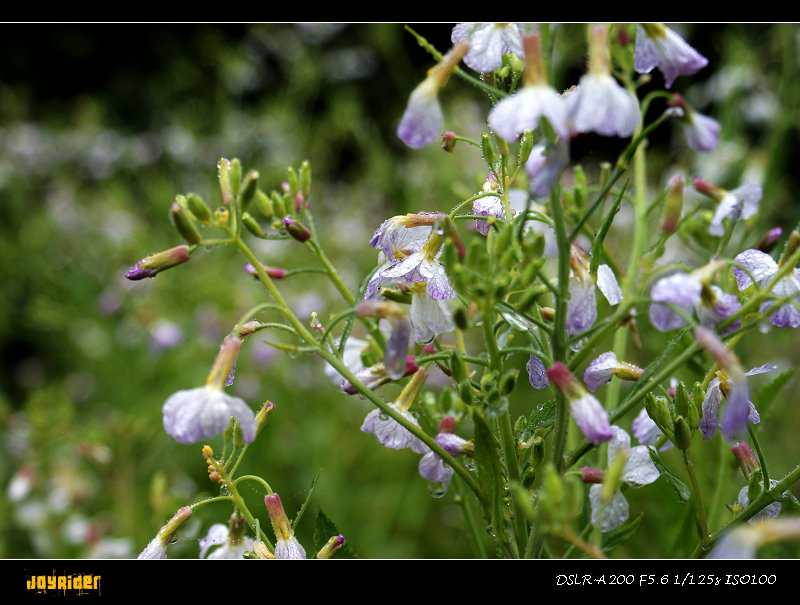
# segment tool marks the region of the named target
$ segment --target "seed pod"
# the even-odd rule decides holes
[[[255,236],[261,238],[259,237],[264,237],[264,232],[259,224],[249,213],[245,212],[242,216],[242,221],[247,230]]]
[[[240,201],[242,210],[246,210],[254,196],[257,188],[257,182],[259,177],[259,173],[252,169],[246,176],[241,189]]]

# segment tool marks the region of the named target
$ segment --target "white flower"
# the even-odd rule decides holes
[[[200,551],[199,558],[218,559],[242,559],[245,551],[251,551],[253,547],[253,539],[249,537],[244,537],[235,541],[229,538],[229,527],[221,523],[218,523],[211,526],[206,536],[199,540]],[[222,545],[221,547],[214,550],[206,557],[209,550],[213,545]]]
[[[254,413],[242,399],[226,394],[214,383],[192,389],[179,391],[169,397],[162,408],[164,430],[180,443],[187,444],[208,439],[224,431],[228,425],[232,416],[238,421],[246,444],[252,442],[255,436],[256,422]]]
[[[543,84],[526,85],[518,92],[500,101],[490,112],[488,120],[490,126],[500,137],[507,141],[515,141],[525,130],[534,130],[542,117],[546,118],[559,137],[565,138],[568,134],[567,123],[567,108],[565,100],[554,90],[547,85]]]
[[[657,66],[663,74],[665,79],[665,87],[670,88],[678,75],[692,75],[707,65],[709,61],[699,53],[680,36],[671,29],[660,24],[642,24],[637,26],[634,54],[634,69],[639,73],[648,73]]]
[[[654,482],[659,477],[659,473],[652,461],[645,445],[630,447],[630,437],[627,432],[614,424],[611,428],[613,432],[613,438],[608,444],[608,459],[610,467],[618,455],[623,452],[627,453],[628,457],[623,470],[622,481],[632,487],[640,487]],[[600,529],[604,532],[612,531],[629,518],[629,505],[619,488],[605,507]],[[600,503],[602,484],[595,484],[590,489],[590,498],[592,509],[591,523],[596,524]]]
[[[518,23],[459,23],[452,29],[451,40],[454,44],[464,40],[469,41],[470,49],[464,57],[465,64],[476,71],[485,73],[493,71],[502,65],[502,58],[505,53],[512,52],[519,58],[524,58],[524,52],[522,44],[522,24]]]
[[[379,408],[370,412],[366,417],[361,427],[361,431],[369,434],[373,434],[381,445],[396,450],[407,448],[418,454],[424,454],[430,451],[427,445],[392,418],[384,414]],[[401,415],[418,427],[418,421],[410,412],[398,408],[395,404],[391,404]]]

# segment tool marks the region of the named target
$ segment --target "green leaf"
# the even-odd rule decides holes
[[[757,405],[759,412],[763,414],[771,405],[776,398],[779,391],[794,375],[797,371],[796,367],[783,372],[777,376],[774,380],[760,388],[755,396],[754,401]]]
[[[479,483],[481,492],[480,499],[486,518],[499,536],[502,531],[503,524],[502,505],[502,476],[496,442],[481,413],[477,407],[472,407],[472,416],[475,429],[474,433],[475,447],[475,459],[479,472]]]
[[[334,522],[325,515],[320,508],[316,519],[313,539],[314,543],[315,553],[319,551],[327,542],[330,538],[342,534]],[[337,558],[357,558],[357,554],[350,545],[345,535],[345,541],[342,547],[334,556]]]
[[[618,527],[611,531],[603,534],[602,541],[602,550],[606,552],[611,552],[626,542],[637,530],[644,515],[643,512],[635,518],[630,519]]]
[[[538,429],[551,426],[555,423],[556,405],[555,399],[544,402],[537,407],[526,417],[521,417],[524,421],[524,430],[533,433]]]
[[[323,469],[320,469],[317,473],[312,482],[308,492],[305,500],[298,511],[292,523],[292,527],[294,530],[302,517],[308,505],[313,492],[319,477]]]
[[[682,480],[667,469],[663,464],[659,455],[651,446],[647,445],[648,451],[653,462],[660,474],[678,494],[681,503],[685,503],[691,498],[691,492],[688,486]]]

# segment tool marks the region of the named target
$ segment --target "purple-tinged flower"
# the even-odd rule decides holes
[[[781,508],[781,501],[775,501],[765,507],[748,520],[751,524],[761,521],[774,518],[780,514]],[[738,495],[737,503],[740,509],[744,509],[750,504],[750,500],[748,496],[749,486],[744,486],[740,491]],[[778,480],[772,479],[770,483],[771,488],[773,488],[778,484]]]
[[[553,145],[539,144],[533,147],[531,154],[525,164],[525,168],[529,179],[529,188],[531,195],[536,199],[546,198],[563,170],[569,162],[569,154],[568,139],[560,136]]]
[[[689,147],[695,151],[702,152],[711,152],[717,147],[720,128],[720,124],[714,119],[695,111],[688,105],[683,97],[676,93],[668,104],[673,107],[682,124]]]
[[[149,256],[137,262],[135,266],[128,271],[126,278],[130,280],[140,280],[146,278],[153,278],[159,273],[170,268],[189,261],[193,248],[187,245],[181,245]]]
[[[586,391],[580,383],[561,362],[556,362],[546,373],[548,378],[559,390],[569,402],[571,414],[576,423],[586,438],[592,443],[597,445],[610,440],[613,436],[607,412],[593,395]]]
[[[708,284],[708,280],[722,266],[717,262],[712,262],[690,273],[678,272],[657,281],[651,290],[650,295],[652,302],[649,308],[649,316],[652,324],[663,333],[686,325],[686,318],[679,312],[667,305],[675,306],[689,316],[695,311],[702,326],[714,327],[742,307],[735,295],[725,293],[716,286]],[[736,329],[740,322],[734,322],[726,331]]]
[[[568,288],[570,297],[567,304],[566,330],[569,336],[581,333],[592,326],[597,317],[596,298],[594,286],[598,287],[611,305],[617,305],[622,299],[622,293],[612,270],[605,264],[598,267],[596,282],[590,276],[588,258],[578,247],[573,245],[571,249],[571,273]]]
[[[246,524],[244,518],[232,515],[229,526],[219,523],[212,525],[206,535],[198,541],[200,548],[199,559],[242,559],[245,551],[251,551],[253,547],[253,539],[243,535]],[[218,545],[222,546],[213,550],[210,555],[206,556],[211,548]]]
[[[184,335],[182,330],[177,324],[165,319],[156,322],[150,329],[150,344],[153,349],[158,350],[166,350],[178,346],[183,340]]]
[[[483,216],[491,216],[497,219],[506,220],[506,215],[502,199],[497,196],[486,196],[478,199],[474,201],[472,206],[473,214]],[[483,193],[491,193],[495,192],[500,193],[500,186],[492,172],[490,172],[485,180],[482,190]],[[475,225],[478,232],[482,235],[487,236],[491,225],[485,220],[476,220]]]
[[[634,69],[639,73],[648,73],[657,66],[664,76],[666,88],[670,88],[677,77],[681,75],[691,75],[697,72],[708,64],[708,60],[700,54],[681,37],[671,29],[661,24],[651,23],[637,25],[637,32],[634,51]]]
[[[179,509],[169,522],[162,527],[154,539],[150,541],[143,551],[139,555],[136,559],[166,559],[166,552],[169,545],[174,534],[192,515],[192,511],[190,507],[186,506]]]
[[[379,279],[409,284],[420,282],[425,282],[427,295],[434,300],[443,300],[455,298],[456,294],[450,283],[444,268],[436,258],[440,253],[441,247],[444,242],[444,233],[434,230],[423,245],[421,250],[406,257],[396,264],[378,273]]]
[[[398,137],[411,148],[418,149],[426,146],[436,140],[440,135],[443,125],[443,115],[438,99],[438,91],[446,82],[450,74],[469,48],[469,44],[465,42],[460,42],[452,48],[438,65],[431,69],[428,76],[412,91],[408,103],[397,130]]]
[[[393,418],[387,415],[379,408],[370,412],[366,417],[361,427],[361,431],[375,436],[379,443],[386,447],[397,450],[403,449],[407,447],[419,454],[424,454],[430,451],[427,445]],[[404,388],[396,400],[389,405],[415,426],[419,427],[419,423],[409,410],[419,392],[427,378],[427,373],[424,368],[419,368],[412,378]]]
[[[591,392],[595,392],[599,387],[610,381],[613,376],[616,376],[623,380],[636,381],[641,375],[643,370],[635,365],[619,361],[613,351],[610,351],[602,354],[592,361],[585,371],[584,376],[584,381]]]
[[[745,441],[734,444],[731,449],[738,462],[746,480],[749,481],[752,474],[756,468],[760,467],[760,464],[746,441]]]
[[[621,480],[628,485],[635,488],[650,484],[657,480],[660,475],[652,461],[645,445],[630,447],[630,437],[627,432],[617,426],[610,426],[613,436],[608,444],[608,464],[611,468],[618,456],[625,455],[626,459],[622,473]],[[601,522],[601,531],[606,532],[611,531],[628,519],[629,515],[629,504],[618,487],[603,508],[603,516]],[[589,496],[592,510],[591,517],[592,524],[596,523],[601,501],[601,496],[604,486],[600,484],[594,484],[590,489]]]
[[[538,126],[541,117],[546,118],[558,136],[564,138],[568,136],[566,103],[564,99],[548,85],[544,64],[541,54],[541,40],[538,34],[531,34],[523,38],[525,50],[526,65],[524,75],[525,79],[523,88],[512,95],[501,100],[491,111],[488,118],[489,125],[500,137],[507,141],[515,141],[524,131],[533,130]]]
[[[272,524],[276,539],[274,551],[274,555],[276,559],[306,559],[306,554],[304,549],[294,536],[294,531],[287,517],[279,495],[277,493],[265,496],[265,505]]]
[[[236,419],[242,432],[245,444],[252,442],[255,436],[256,422],[254,413],[242,399],[224,393],[222,389],[233,367],[241,345],[240,338],[226,338],[204,386],[192,389],[179,391],[169,397],[162,408],[163,425],[167,433],[181,443],[187,444],[210,438],[225,430],[232,416]]]
[[[434,484],[438,484],[441,488],[431,493],[436,497],[444,496],[454,473],[453,468],[445,464],[435,452],[429,451],[420,460],[418,469],[421,476]],[[454,457],[459,457],[463,455],[474,456],[474,447],[473,443],[454,434],[455,426],[455,417],[446,417],[440,422],[439,431],[435,439],[442,448]]]
[[[632,433],[642,445],[643,444],[654,446],[659,437],[663,434],[654,421],[650,417],[645,409],[642,409],[632,423]],[[664,445],[660,448],[660,451],[665,451],[673,447],[672,441],[666,441]]]
[[[422,243],[429,237],[432,226],[437,218],[444,216],[440,213],[434,213],[420,212],[422,213],[394,216],[384,221],[375,232],[369,243],[373,247],[382,251],[389,262],[396,262],[396,253],[408,250],[411,245],[416,242]],[[408,256],[406,252],[402,257]]]
[[[753,284],[750,274],[758,283],[760,288],[764,288],[774,277],[780,269],[780,265],[773,260],[771,256],[758,250],[749,249],[736,256],[733,261],[740,266],[734,266],[734,272],[739,290],[743,291]],[[793,298],[795,302],[800,302],[800,270],[793,268],[773,286],[771,293],[778,298]],[[800,310],[791,303],[781,304],[779,308],[770,314],[769,321],[774,327],[800,327]],[[760,306],[760,312],[766,315],[776,303],[775,301],[765,301]]]
[[[406,356],[411,330],[411,325],[400,305],[393,302],[370,299],[365,299],[356,306],[356,317],[367,317],[387,319],[391,327],[391,332],[386,344],[384,356],[384,365],[387,376],[393,380],[402,379],[406,370]]]
[[[725,232],[723,220],[729,217],[732,221],[739,220],[746,220],[756,214],[758,209],[758,204],[762,196],[763,191],[761,185],[751,182],[746,183],[731,191],[712,185],[700,178],[695,178],[693,184],[697,191],[717,201],[718,205],[709,227],[709,233],[716,236],[723,236]]]
[[[702,405],[702,418],[699,426],[704,439],[711,439],[718,425],[718,411],[724,395],[727,399],[729,409],[723,423],[723,435],[736,434],[746,433],[746,422],[759,423],[760,417],[752,401],[749,400],[749,389],[746,382],[740,380],[738,384],[731,381],[726,371],[718,371],[716,377],[711,380],[707,388]],[[742,374],[746,377],[764,373],[777,369],[777,365],[765,364]],[[737,406],[741,409],[729,410],[732,405]],[[732,428],[725,427],[732,424]],[[731,419],[727,420],[730,414]]]
[[[525,57],[525,51],[523,47],[522,38],[524,27],[522,23],[459,23],[452,29],[451,40],[453,44],[463,41],[469,42],[469,50],[464,57],[465,64],[476,71],[484,73],[490,72],[502,66],[502,56],[511,51],[521,59]]]
[[[543,363],[539,357],[532,354],[526,365],[531,386],[536,389],[542,389],[549,385],[549,381],[547,377],[546,370]]]
[[[578,133],[595,132],[604,136],[630,137],[639,124],[640,116],[639,106],[636,97],[617,83],[610,73],[610,59],[607,41],[607,25],[591,26],[589,33],[589,70],[580,80],[577,89],[567,96],[567,105],[568,117],[572,123],[571,130]]]

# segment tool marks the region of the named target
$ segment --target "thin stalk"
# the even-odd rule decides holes
[[[710,537],[702,495],[698,479],[691,459],[687,450],[681,452],[683,462],[690,477],[691,489],[698,519],[702,534],[701,544],[708,544]]]

